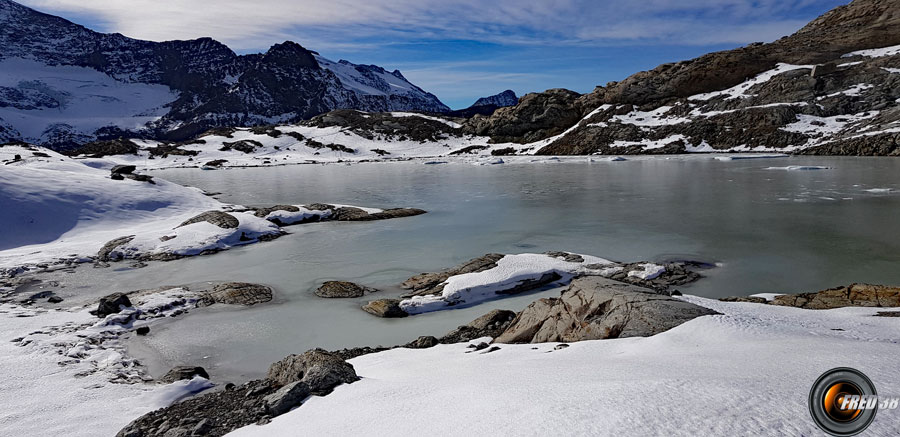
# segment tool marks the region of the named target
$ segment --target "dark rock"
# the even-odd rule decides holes
[[[119,313],[123,307],[131,307],[132,305],[127,295],[123,293],[113,293],[100,299],[98,307],[93,313],[100,318],[105,318],[107,315]]]
[[[376,292],[377,290],[373,288],[361,286],[352,282],[340,281],[325,281],[315,292],[316,296],[327,298],[352,298],[361,297],[368,293]]]
[[[144,336],[148,335],[150,331],[150,327],[148,326],[143,326],[136,329],[136,334],[140,336]]]
[[[196,375],[206,379],[209,379],[209,375],[203,367],[195,366],[176,366],[164,375],[159,381],[163,383],[171,383],[180,380],[188,380],[193,379]]]
[[[359,379],[352,365],[348,363],[333,353],[320,349],[314,349],[299,355],[291,355],[271,365],[267,373],[266,378],[275,384],[281,386],[300,381],[305,383],[311,393],[319,395],[329,394],[335,386],[344,383],[352,383]]]
[[[132,174],[136,170],[136,166],[132,165],[116,165],[110,170],[111,174],[115,175],[119,175]]]
[[[58,296],[50,296],[47,301],[48,303],[52,303],[54,304],[63,302],[64,299]]]
[[[880,311],[875,314],[876,317],[900,317],[900,311]]]
[[[515,312],[507,310],[503,310],[495,309],[467,324],[459,327],[440,338],[440,343],[457,343],[470,341],[478,338],[487,337],[495,338],[505,331],[516,316]]]
[[[406,317],[410,314],[407,313],[399,306],[400,300],[396,299],[380,299],[378,300],[372,301],[362,307],[363,310],[375,316],[387,318],[399,318]]]
[[[642,336],[651,336],[667,330],[699,316],[716,314],[715,311],[680,300],[658,294],[652,290],[600,277],[582,277],[574,280],[559,298],[539,299],[520,312],[507,330],[494,341],[500,343],[571,342],[585,340]]]
[[[412,349],[421,349],[430,348],[440,344],[439,340],[432,336],[420,336],[419,338],[403,346],[404,347]]]
[[[202,213],[184,222],[175,228],[186,226],[191,224],[203,222],[205,221],[224,229],[233,229],[239,227],[239,220],[230,214],[222,211],[217,211],[213,210]]]

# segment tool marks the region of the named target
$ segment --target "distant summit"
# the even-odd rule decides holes
[[[515,106],[518,102],[518,98],[513,90],[506,90],[498,94],[486,97],[479,98],[471,107],[492,105],[499,107]]]
[[[498,94],[486,97],[479,98],[473,105],[467,108],[449,112],[448,115],[456,117],[461,117],[468,118],[477,115],[491,116],[498,108],[518,105],[518,98],[513,90],[506,90]]]

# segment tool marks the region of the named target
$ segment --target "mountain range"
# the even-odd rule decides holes
[[[349,108],[367,111],[405,111],[444,112],[450,110],[437,97],[412,84],[397,70],[390,72],[375,65],[357,65],[344,60],[333,62],[293,42],[278,43],[262,54],[237,55],[225,45],[209,38],[184,41],[149,42],[118,35],[99,33],[56,16],[44,14],[9,0],[0,0],[0,141],[23,140],[63,148],[93,140],[131,136],[176,140],[190,138],[210,128],[297,122],[334,109]]]

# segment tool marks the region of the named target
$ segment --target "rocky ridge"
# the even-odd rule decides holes
[[[900,3],[896,0],[856,0],[823,15],[792,35],[768,44],[757,43],[738,49],[713,53],[691,60],[667,64],[600,87],[585,95],[559,89],[522,96],[517,106],[499,109],[490,117],[475,117],[465,124],[466,132],[492,137],[492,142],[529,144],[545,139],[534,151],[546,155],[670,153],[729,151],[782,151],[817,154],[862,155],[900,155],[897,138],[900,122],[900,54],[896,47],[900,42]]]

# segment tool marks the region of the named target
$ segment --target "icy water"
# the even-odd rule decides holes
[[[375,318],[358,309],[367,299],[397,296],[396,284],[415,273],[439,270],[489,252],[513,253],[561,250],[601,256],[618,261],[696,259],[721,263],[696,284],[680,288],[685,293],[714,297],[759,293],[812,291],[853,282],[900,284],[900,159],[800,157],[721,161],[708,156],[645,158],[614,162],[515,163],[479,166],[461,162],[427,166],[421,162],[299,166],[208,171],[185,169],[155,171],[155,176],[222,194],[221,201],[250,205],[294,204],[326,202],[378,207],[418,207],[430,212],[423,216],[378,222],[311,224],[288,228],[292,234],[271,242],[249,246],[213,255],[151,265],[142,269],[80,269],[66,278],[72,286],[82,282],[110,290],[133,289],[210,280],[230,280],[265,283],[275,287],[277,302],[250,309],[208,308],[155,329],[150,336],[132,341],[132,352],[148,358],[154,373],[176,364],[197,364],[206,367],[215,377],[238,380],[261,375],[272,361],[314,347],[337,348],[365,345],[394,345],[425,335],[440,335],[494,308],[521,309],[539,296],[557,295],[559,290],[546,290],[467,308],[392,320]],[[323,280],[349,280],[385,290],[369,298],[342,300],[316,298],[312,292]],[[770,169],[791,166],[823,166],[829,169],[813,170]]]

